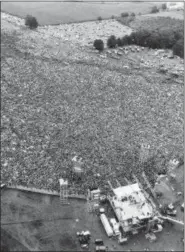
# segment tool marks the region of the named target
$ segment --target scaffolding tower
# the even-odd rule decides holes
[[[69,204],[68,197],[68,180],[66,179],[61,178],[60,180],[59,178],[60,188],[60,201],[63,205],[65,204]]]
[[[90,213],[94,213],[99,205],[100,197],[100,191],[99,189],[95,190],[92,190],[92,191],[88,189],[87,200],[87,211]]]

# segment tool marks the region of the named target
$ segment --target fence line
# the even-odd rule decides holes
[[[60,196],[60,193],[54,190],[39,189],[32,187],[28,187],[22,186],[16,185],[18,186],[7,186],[7,188],[12,189],[20,190],[24,191],[37,193],[50,195],[59,196]],[[67,197],[71,198],[82,199],[86,200],[86,196],[84,195],[71,194]]]

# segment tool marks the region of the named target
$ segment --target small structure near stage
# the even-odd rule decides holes
[[[73,165],[72,170],[73,174],[79,177],[80,176],[84,173],[84,169],[82,168],[83,162],[82,163],[82,158],[79,158],[76,154],[72,159]]]
[[[89,188],[87,194],[87,200],[88,208],[88,212],[93,212],[99,209],[100,198],[100,194],[101,192],[99,188]]]
[[[60,200],[62,204],[69,204],[68,199],[68,180],[66,179],[61,178],[60,180],[59,178],[60,188]]]

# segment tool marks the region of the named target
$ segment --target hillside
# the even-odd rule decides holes
[[[170,74],[170,66],[179,68],[182,64],[179,59],[172,59],[169,64],[169,74],[165,75],[158,70],[159,60],[155,62],[152,50],[146,50],[143,55],[154,65],[147,67],[139,63],[141,56],[133,54],[124,57],[119,61],[108,58],[104,60],[94,53],[90,53],[88,48],[76,44],[61,40],[59,45],[61,49],[58,55],[54,55],[58,38],[48,36],[46,31],[44,36],[38,32],[26,30],[3,20],[2,25],[1,45],[2,51],[2,69],[1,73],[2,81],[1,109],[2,115],[2,137],[1,141],[2,153],[2,163],[1,178],[3,183],[25,184],[43,188],[58,188],[58,179],[62,174],[63,170],[69,170],[71,166],[70,157],[75,150],[84,158],[86,168],[88,172],[84,187],[92,180],[92,171],[108,173],[108,167],[117,168],[123,175],[130,176],[133,171],[140,173],[133,161],[134,154],[141,142],[149,143],[152,147],[152,155],[159,153],[164,155],[166,159],[183,155],[183,76],[181,75],[177,78]],[[146,167],[148,175],[158,171]],[[101,178],[97,183],[102,183]],[[123,67],[127,65],[128,69]]]

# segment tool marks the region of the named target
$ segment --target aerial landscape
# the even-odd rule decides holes
[[[1,2],[1,203],[1,251],[94,251],[98,252],[113,251],[184,251],[184,110],[184,2],[151,2],[133,1],[129,2],[91,1],[87,2],[44,2]]]

